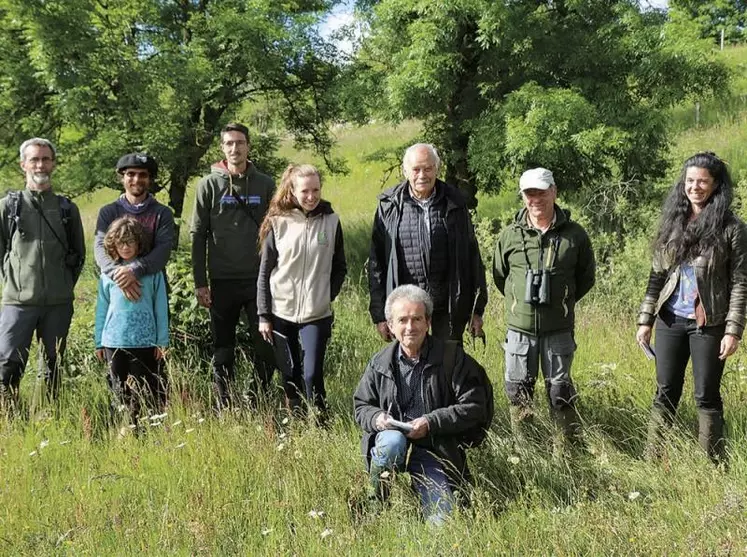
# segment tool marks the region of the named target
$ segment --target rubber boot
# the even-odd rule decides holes
[[[709,458],[716,464],[720,464],[725,463],[726,452],[725,451],[725,440],[723,436],[724,422],[722,411],[706,410],[698,410],[699,432],[699,443]]]
[[[511,405],[509,408],[511,429],[514,437],[515,443],[517,449],[525,448],[535,441],[536,434],[536,430],[534,422],[534,413],[532,407],[525,405]]]
[[[647,433],[647,440],[646,447],[644,451],[644,459],[651,461],[656,461],[661,460],[664,455],[665,435],[672,425],[673,417],[671,413],[667,411],[654,406],[651,411]]]
[[[556,439],[555,450],[560,454],[564,454],[570,449],[583,449],[585,446],[582,435],[581,423],[580,418],[574,406],[567,405],[559,408],[551,407],[550,412],[551,417],[557,428],[560,434]]]

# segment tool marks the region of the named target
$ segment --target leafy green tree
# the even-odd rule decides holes
[[[62,125],[54,128],[66,163],[60,170],[60,180],[86,191],[104,185],[116,186],[113,164],[122,153],[137,149],[151,152],[161,164],[160,185],[169,189],[171,205],[177,218],[181,216],[188,179],[204,170],[205,157],[222,127],[245,102],[269,98],[284,126],[302,145],[315,147],[334,166],[329,154],[332,143],[326,125],[336,112],[334,101],[325,93],[337,70],[331,61],[335,51],[318,36],[318,19],[334,4],[334,0],[298,0],[293,2],[221,0],[119,0],[113,3],[96,0],[1,0],[14,28],[0,30],[0,49],[6,40],[17,46],[20,60],[8,75],[18,75],[25,65],[36,83],[25,88],[38,89]],[[278,138],[254,136],[252,157],[257,165],[274,174],[280,161],[271,157]],[[0,93],[0,110],[8,93]],[[1,130],[3,140],[10,136]]]
[[[474,0],[380,0],[367,14],[370,31],[350,72],[378,87],[369,110],[395,121],[412,117],[423,121],[424,137],[439,146],[446,161],[446,180],[459,185],[474,201],[477,189],[516,188],[518,175],[533,164],[552,168],[561,189],[605,204],[593,213],[601,224],[618,229],[623,214],[646,193],[645,183],[664,174],[668,141],[664,110],[688,96],[706,96],[723,85],[727,70],[712,60],[709,44],[698,40],[696,28],[686,21],[667,22],[660,12],[641,12],[636,2],[623,0],[514,0],[510,1]]]
[[[680,10],[695,21],[699,27],[702,38],[709,38],[718,43],[720,43],[722,30],[724,34],[724,41],[731,44],[742,43],[747,39],[747,34],[745,30],[747,26],[747,0],[716,0],[705,2],[698,0],[669,0],[669,7],[670,13]]]

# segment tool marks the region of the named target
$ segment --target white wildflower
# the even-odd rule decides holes
[[[333,534],[333,530],[329,528],[327,528],[323,531],[322,531],[320,535],[322,539],[324,539],[332,535]]]
[[[197,423],[200,424],[204,422],[206,420],[203,418],[199,418],[201,419],[198,419]]]
[[[284,439],[288,436],[287,435],[286,433],[282,433],[279,435],[279,439]]]
[[[279,452],[284,450],[285,446],[285,444],[283,443],[279,443],[276,449]]]
[[[180,420],[178,420],[171,424],[171,427],[176,427],[182,424],[182,421]]]
[[[325,513],[324,511],[320,511],[314,510],[312,509],[308,514],[309,517],[315,519],[319,519],[323,517]]]
[[[156,414],[149,417],[150,420],[153,421],[159,421],[165,419],[168,415],[168,413],[164,413],[162,414]]]
[[[515,465],[519,464],[520,460],[519,456],[513,455],[509,457],[508,457],[507,461],[512,464]]]
[[[63,440],[62,442],[61,440],[59,444],[62,446],[69,444],[70,444],[70,441],[68,440]]]
[[[289,423],[289,419],[290,418],[286,417],[280,422],[284,425],[287,425]]]
[[[628,499],[631,501],[633,501],[639,498],[641,494],[637,491],[633,491],[628,494]]]
[[[29,457],[32,457],[37,455],[37,451],[35,450],[29,453]]]
[[[194,432],[196,430],[193,428],[188,428],[190,429],[186,429],[185,432],[187,434]]]
[[[45,439],[46,440],[42,440],[39,445],[39,448],[42,449],[46,448],[49,444],[49,440]]]
[[[385,479],[390,477],[391,474],[387,469],[380,474],[380,478],[381,478]]]
[[[187,443],[186,442],[182,442],[175,447],[176,449],[180,449],[184,447]]]
[[[266,536],[272,532],[274,530],[271,528],[265,528],[261,530],[261,534],[262,536]]]

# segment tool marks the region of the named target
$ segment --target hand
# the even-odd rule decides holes
[[[154,356],[156,361],[160,361],[164,359],[166,354],[166,351],[164,347],[160,347],[156,346],[155,348],[154,346]]]
[[[391,341],[393,337],[389,328],[386,321],[384,321],[376,324],[377,331],[380,336],[383,340],[387,342]]]
[[[259,332],[263,339],[267,342],[273,345],[273,328],[272,324],[268,321],[264,321],[260,320],[258,328],[259,328]]]
[[[725,334],[721,341],[719,359],[724,360],[733,354],[738,349],[739,339],[733,335],[729,334]]]
[[[388,421],[392,418],[389,413],[382,411],[377,416],[375,422],[375,426],[377,431],[383,431],[389,429]]]
[[[650,346],[651,335],[652,331],[652,327],[647,325],[641,325],[638,329],[636,335],[636,340],[639,345],[643,345]],[[723,342],[722,345],[723,348]]]
[[[423,438],[427,436],[429,432],[429,425],[427,419],[424,417],[420,417],[408,422],[414,428],[410,432],[406,434],[406,437],[414,440]]]
[[[95,351],[95,355],[98,361],[100,362],[104,362],[105,358],[105,352],[103,348],[97,348]]]
[[[477,314],[472,314],[469,329],[471,336],[475,337],[479,337],[483,335],[483,317]]]
[[[199,305],[206,308],[210,308],[212,304],[212,301],[210,288],[206,286],[207,287],[202,287],[196,288],[196,295]]]
[[[131,301],[136,301],[140,299],[141,293],[141,287],[140,283],[135,275],[133,270],[128,266],[123,265],[116,267],[112,275],[112,278],[117,285],[123,292],[126,298]]]

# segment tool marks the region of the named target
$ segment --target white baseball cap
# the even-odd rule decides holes
[[[522,175],[519,181],[520,191],[524,191],[528,189],[533,189],[546,190],[555,184],[553,175],[551,171],[541,167],[525,171]]]

